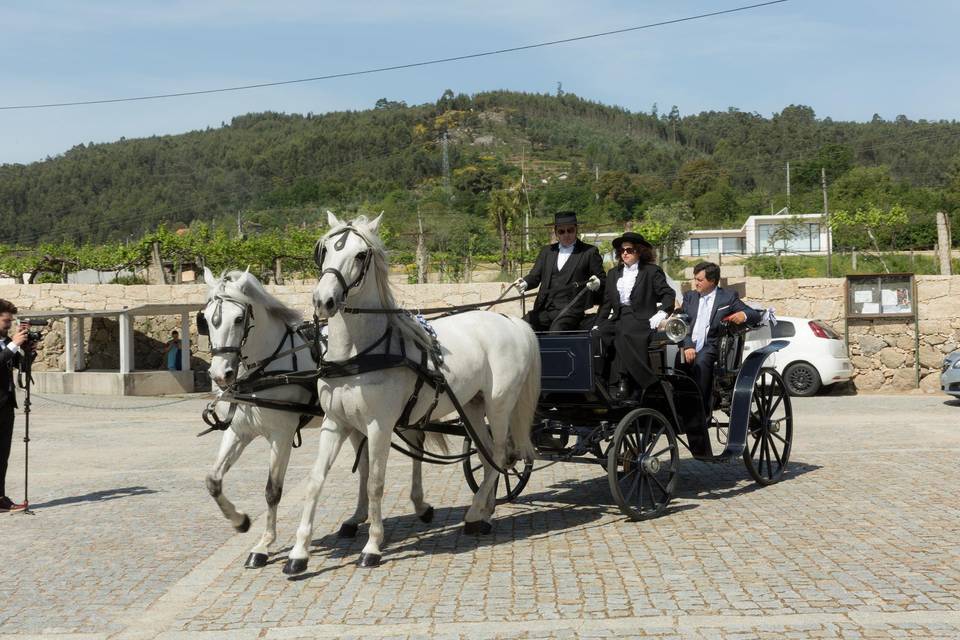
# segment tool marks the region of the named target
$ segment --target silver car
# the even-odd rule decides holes
[[[960,399],[960,350],[951,353],[946,356],[943,363],[941,378],[941,387],[943,392]]]

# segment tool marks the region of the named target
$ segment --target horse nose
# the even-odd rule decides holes
[[[334,298],[329,298],[325,301],[324,306],[324,307],[328,313],[333,311],[335,307],[335,303],[333,299]]]
[[[233,381],[235,377],[235,372],[233,368],[228,368],[224,370],[223,380],[228,383]]]

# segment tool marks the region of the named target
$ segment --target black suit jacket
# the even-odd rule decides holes
[[[706,340],[704,348],[716,348],[719,340],[718,332],[723,318],[731,314],[742,311],[746,313],[748,323],[758,323],[761,317],[760,312],[745,304],[739,297],[736,291],[717,287]],[[696,290],[685,292],[683,299],[682,311],[690,317],[691,327],[695,325],[699,308],[700,295]],[[693,348],[694,344],[691,329],[691,334],[686,337],[682,343],[684,348]]]
[[[577,239],[573,252],[560,272],[556,282],[552,281],[553,271],[557,263],[559,251],[559,242],[548,245],[541,250],[533,267],[525,278],[528,290],[540,286],[532,311],[538,312],[545,308],[552,299],[558,310],[574,298],[579,291],[571,284],[576,283],[582,286],[590,276],[595,275],[603,281],[603,266],[598,248]],[[592,295],[585,295],[571,311],[582,313],[599,298],[599,290]]]
[[[662,269],[654,263],[639,265],[637,277],[630,295],[630,306],[636,316],[648,319],[661,310],[669,314],[674,309],[676,297],[674,289],[670,286]],[[609,320],[614,321],[620,318],[621,306],[617,283],[624,269],[622,264],[607,272],[603,301],[598,314],[598,321],[603,322]]]
[[[17,406],[15,389],[16,385],[13,369],[15,367],[19,367],[21,358],[20,354],[15,353],[5,346],[0,346],[0,407],[10,402]]]

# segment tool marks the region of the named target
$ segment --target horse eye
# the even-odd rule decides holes
[[[233,323],[238,325],[242,323],[243,319],[243,317],[241,316],[236,317]]]
[[[360,262],[362,262],[366,260],[366,252],[361,252],[356,255],[355,259]]]

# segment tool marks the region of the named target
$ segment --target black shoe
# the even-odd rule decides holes
[[[16,506],[17,506],[10,498],[6,496],[2,496],[0,499],[0,512],[8,512]]]

